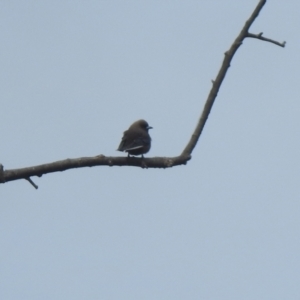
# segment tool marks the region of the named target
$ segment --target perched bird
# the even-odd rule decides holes
[[[129,127],[129,129],[124,132],[122,140],[117,150],[118,151],[122,151],[126,152],[131,155],[142,155],[146,153],[150,150],[151,144],[151,138],[148,132],[149,129],[152,129],[145,120],[139,120],[135,122]]]

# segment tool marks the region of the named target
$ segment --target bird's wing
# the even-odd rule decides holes
[[[128,140],[125,142],[124,147],[124,151],[129,151],[138,149],[142,148],[147,145],[149,145],[149,140],[143,136],[139,136],[129,142]]]
[[[125,151],[129,151],[139,149],[145,147],[142,145],[137,145],[139,146],[129,147],[131,148],[126,148]]]

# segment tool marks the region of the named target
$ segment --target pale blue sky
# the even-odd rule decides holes
[[[287,48],[252,39],[246,40],[235,56],[199,142],[188,165],[165,170],[147,170],[130,167],[96,167],[56,173],[33,179],[40,187],[37,191],[25,180],[0,185],[0,298],[5,300],[126,299],[196,299],[212,300],[259,299],[300,299],[300,240],[299,79],[300,75],[299,0],[268,1],[251,30],[254,34],[263,31],[267,37],[287,42]],[[102,154],[107,156],[124,155],[115,151],[124,132],[133,121],[144,117],[154,129],[150,131],[154,143],[147,156],[172,156],[180,154],[192,133],[223,57],[259,0],[203,1],[111,1],[2,1],[0,5],[1,121],[1,163],[8,169],[26,167],[63,159]]]

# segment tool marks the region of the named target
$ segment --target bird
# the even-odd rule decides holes
[[[150,126],[149,125],[145,120],[141,119],[133,123],[128,129],[129,130],[124,131],[122,139],[117,151],[121,151],[126,152],[131,155],[137,156],[141,154],[143,159],[143,154],[147,153],[150,149],[151,145],[151,138],[148,132],[148,130],[154,128]]]

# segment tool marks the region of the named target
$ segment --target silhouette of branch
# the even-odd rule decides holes
[[[36,189],[38,189],[38,186],[32,181],[30,177],[25,177],[26,180]]]
[[[107,157],[103,155],[92,157],[84,157],[73,159],[67,159],[55,162],[31,167],[16,169],[7,170],[3,172],[3,182],[6,182],[21,179],[25,179],[29,181],[30,176],[35,176],[42,177],[42,175],[55,172],[64,171],[70,169],[87,167],[102,166],[131,166],[145,168],[169,168],[174,166],[186,164],[190,157],[179,156],[175,157],[163,157],[143,158],[143,159],[135,157]],[[0,176],[1,179],[1,173]]]
[[[281,43],[277,41],[267,38],[263,37],[263,32],[262,32],[258,34],[255,34],[249,33],[248,32],[247,37],[251,38],[255,38],[260,40],[272,43],[281,47],[285,47],[286,43],[285,41]]]
[[[22,179],[27,179],[36,189],[38,188],[29,177],[36,176],[40,177],[45,174],[77,168],[99,166],[129,166],[145,168],[168,168],[180,165],[185,165],[191,158],[191,154],[197,143],[202,132],[209,115],[222,83],[230,66],[231,61],[239,47],[242,45],[244,39],[249,37],[258,39],[264,41],[273,43],[284,48],[286,42],[280,43],[270,39],[263,37],[261,33],[257,35],[249,33],[248,31],[251,26],[266,2],[266,0],[260,0],[257,6],[228,51],[225,52],[223,61],[220,69],[216,77],[212,82],[212,86],[197,125],[188,143],[181,154],[175,157],[159,157],[147,158],[125,157],[107,157],[103,155],[99,155],[94,157],[85,157],[73,159],[67,159],[46,164],[25,168],[18,169],[4,170],[2,165],[0,163],[0,183],[4,183],[10,181]]]
[[[211,110],[218,93],[221,85],[224,79],[229,68],[234,55],[238,49],[242,44],[244,39],[251,36],[252,37],[258,38],[261,40],[271,42],[281,46],[283,45],[272,40],[256,36],[248,33],[250,27],[259,14],[259,13],[265,4],[267,0],[260,0],[257,6],[250,17],[246,22],[244,26],[232,45],[229,50],[225,52],[225,54],[221,68],[215,80],[212,80],[212,86],[201,115],[193,134],[192,135],[190,140],[185,148],[182,153],[182,155],[190,155],[195,147],[202,132]]]

